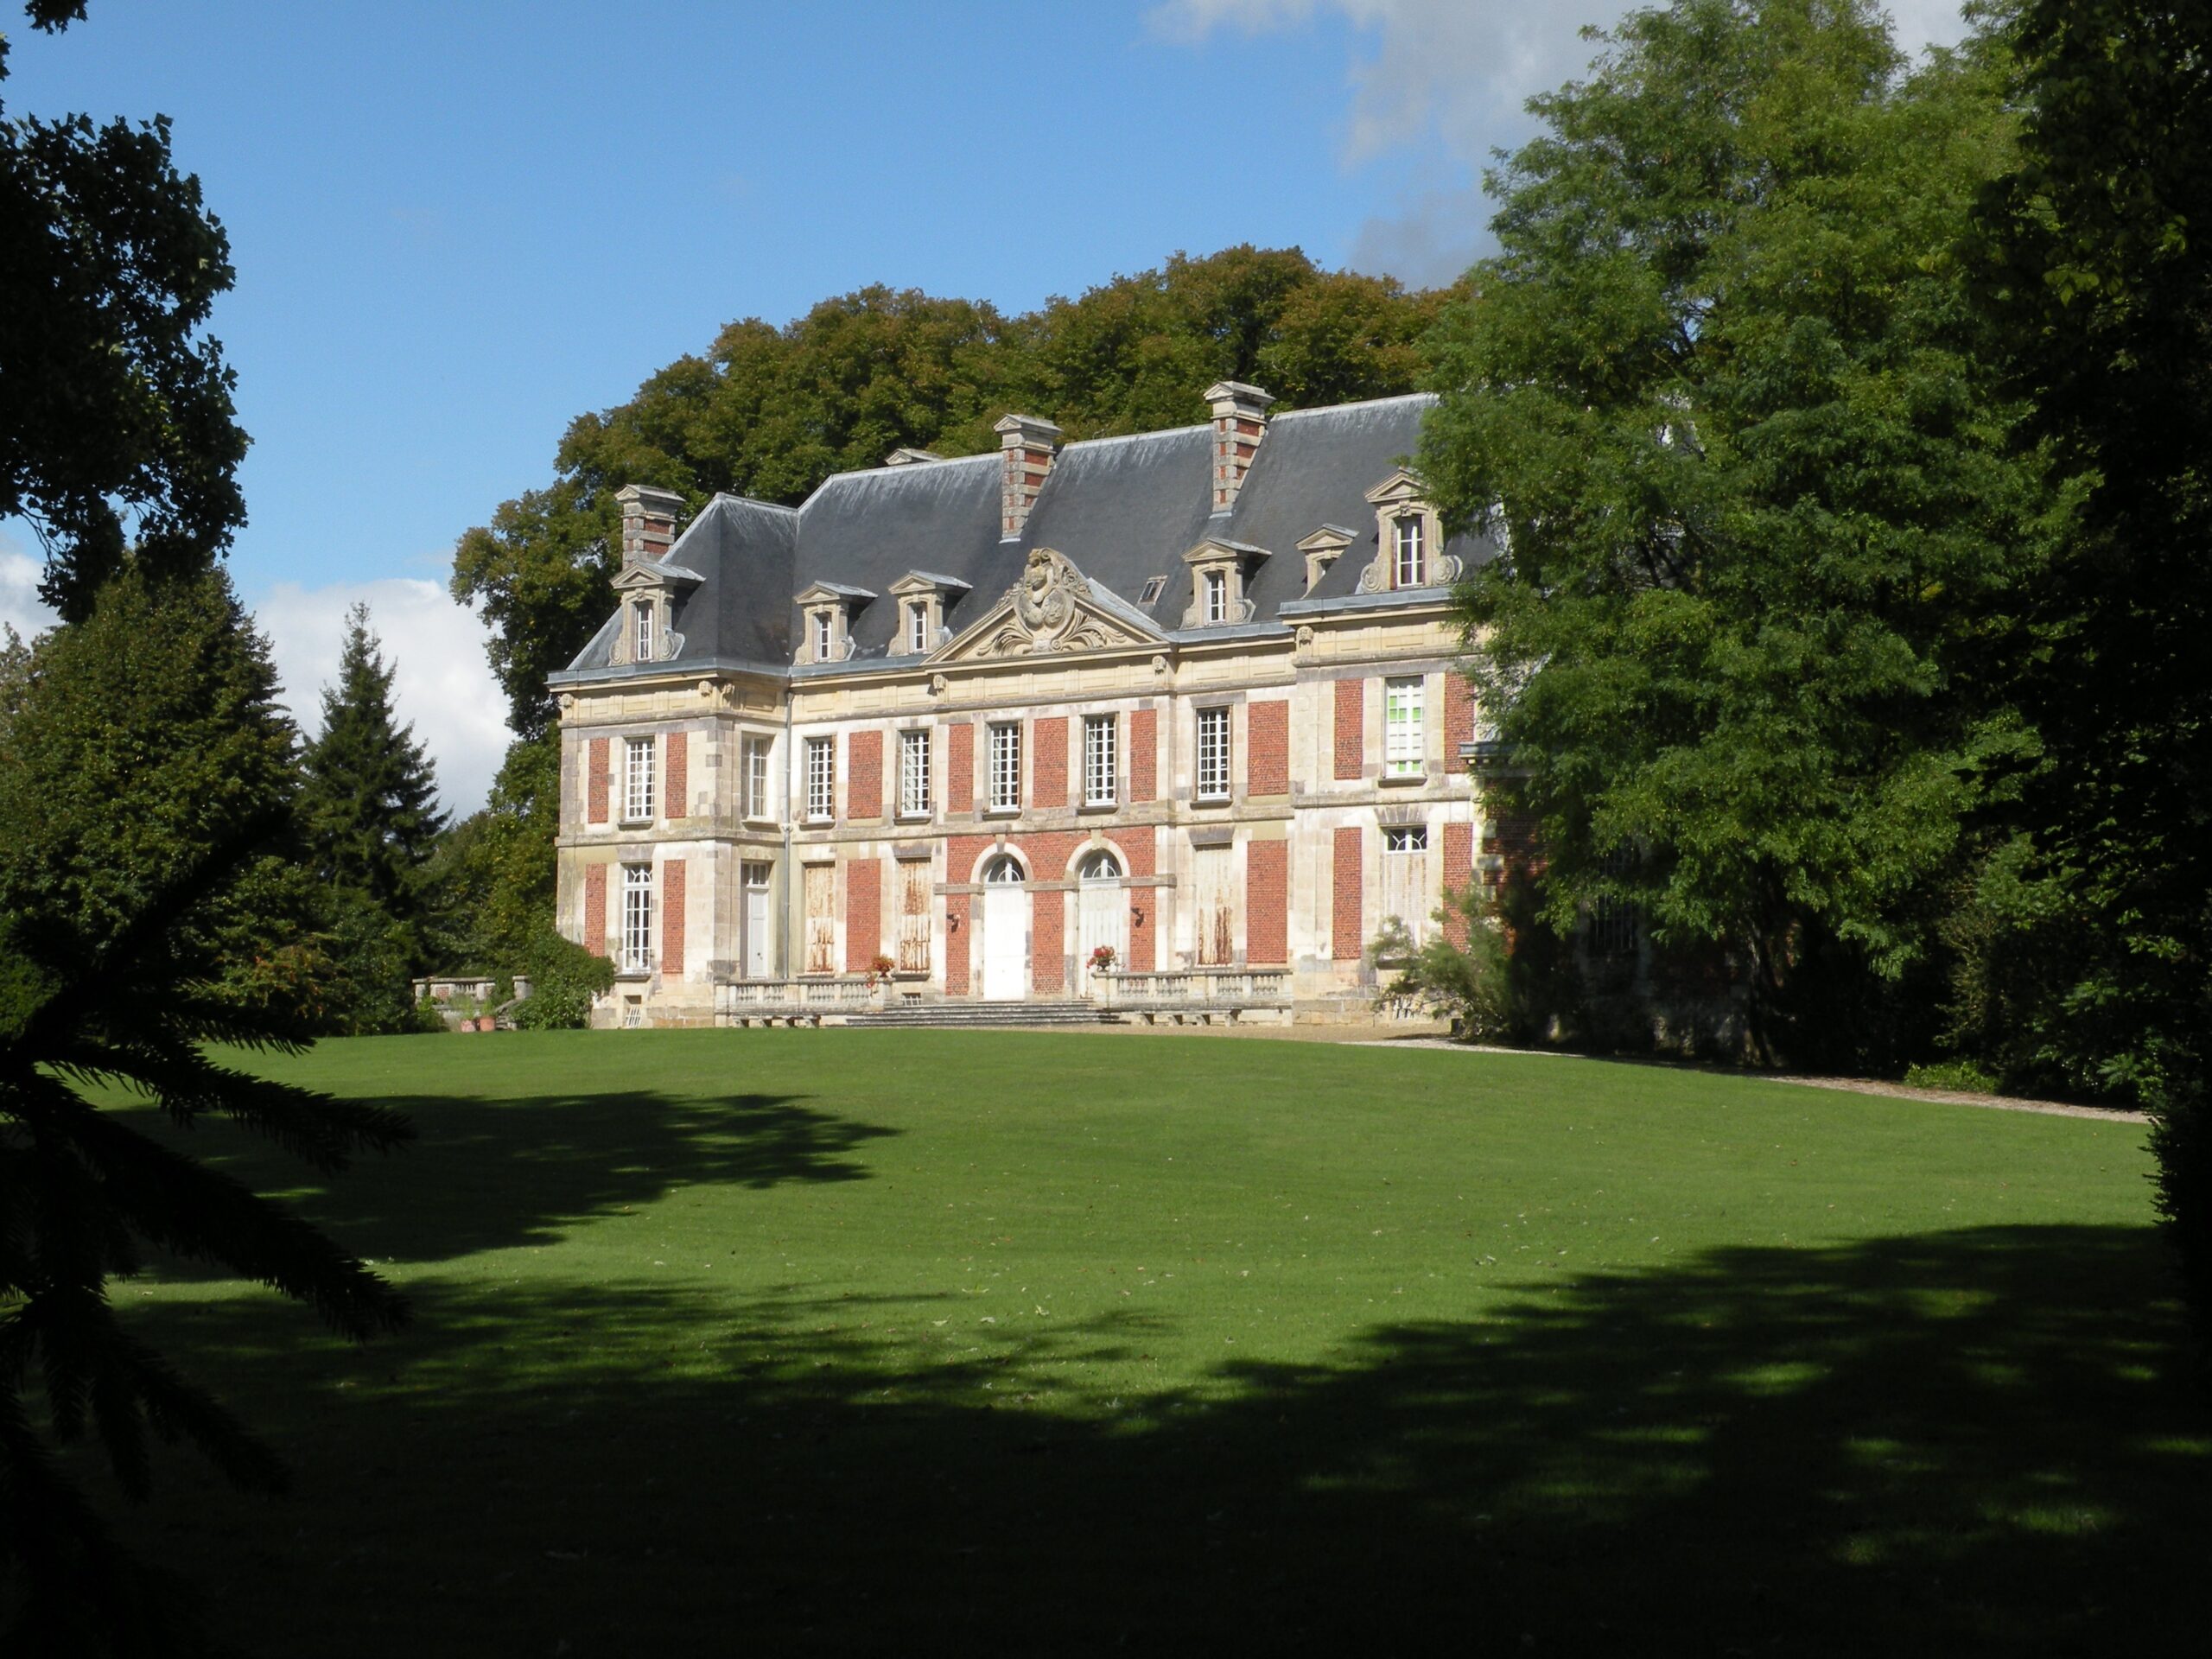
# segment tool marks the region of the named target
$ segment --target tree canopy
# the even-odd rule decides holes
[[[2018,162],[1984,192],[1978,250],[1985,302],[2001,326],[2015,392],[2031,402],[2034,437],[2053,447],[2087,494],[2080,526],[2063,544],[2017,637],[2018,692],[2046,748],[2016,820],[2024,836],[1993,954],[2047,964],[1993,1001],[1983,1034],[2018,1059],[2054,1068],[2069,1084],[2132,1095],[2159,1113],[2160,1198],[2209,1332],[2212,1332],[2212,470],[2206,463],[2212,398],[2212,15],[2201,6],[2141,0],[2031,0],[2008,21],[2024,118]]]
[[[100,123],[74,113],[55,120],[0,116],[0,516],[24,516],[43,539],[47,557],[41,594],[67,620],[86,615],[100,583],[120,569],[128,546],[142,570],[156,576],[203,569],[245,519],[235,474],[248,442],[233,417],[232,377],[219,342],[202,334],[213,300],[233,283],[226,234],[204,205],[198,180],[175,170],[168,118]],[[38,28],[56,29],[83,16],[83,4],[35,0],[27,9]],[[6,42],[0,38],[0,80],[6,76]]]
[[[1954,871],[1993,763],[2029,741],[1990,685],[1992,641],[2047,549],[2060,506],[2038,455],[2012,442],[2022,405],[2002,392],[1955,251],[1971,200],[2012,156],[2002,79],[1982,52],[1947,54],[1910,73],[1872,4],[1689,0],[1624,19],[1587,79],[1532,102],[1548,130],[1491,175],[1501,251],[1471,274],[1476,297],[1446,315],[1436,346],[1444,403],[1427,430],[1421,461],[1454,522],[1492,528],[1508,550],[1465,587],[1480,678],[1519,777],[1512,793],[1538,823],[1555,926],[1599,900],[1638,904],[1662,943],[1718,942],[1736,957],[1766,1044],[1805,1056],[1819,1031],[1787,1028],[1794,988],[1904,976],[1932,951],[1935,887]]]
[[[550,721],[544,676],[566,664],[613,609],[610,580],[619,561],[614,491],[631,482],[679,490],[696,506],[718,491],[794,505],[834,472],[874,467],[900,446],[969,454],[997,448],[991,423],[1013,409],[1054,419],[1072,438],[1107,435],[1192,424],[1205,386],[1224,378],[1257,381],[1292,408],[1413,391],[1426,365],[1420,342],[1446,295],[1406,291],[1392,279],[1320,270],[1300,251],[1236,247],[1136,273],[1009,318],[989,303],[874,286],[827,300],[780,328],[753,317],[728,324],[704,355],[683,358],[649,377],[629,403],[573,421],[556,451],[554,480],[510,499],[459,542],[454,593],[478,607],[491,630],[490,654],[519,736],[536,736]]]

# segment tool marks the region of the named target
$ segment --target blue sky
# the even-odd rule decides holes
[[[1027,308],[1185,250],[1297,243],[1321,263],[1445,281],[1482,248],[1481,157],[1529,134],[1520,101],[1580,69],[1579,23],[1618,16],[1618,0],[1167,0],[1167,3],[696,4],[194,4],[93,0],[88,21],[54,38],[32,33],[7,0],[11,73],[0,92],[11,113],[170,114],[177,154],[229,231],[238,283],[215,312],[254,446],[241,474],[251,516],[231,560],[310,727],[347,602],[368,599],[400,668],[402,702],[431,745],[453,805],[477,805],[504,741],[474,623],[442,597],[452,543],[504,499],[548,478],[554,444],[574,414],[623,401],[642,378],[744,315],[781,322],[826,296],[877,281]],[[0,619],[35,626],[29,531],[0,524]],[[1909,39],[1956,38],[1948,5],[1900,6]]]

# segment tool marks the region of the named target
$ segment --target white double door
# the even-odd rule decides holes
[[[1103,946],[1111,950],[1115,966],[1127,969],[1127,906],[1124,890],[1119,880],[1085,878],[1079,887],[1079,902],[1077,969],[1087,991],[1093,988],[1092,963],[1095,953]]]
[[[982,907],[982,995],[985,1000],[1019,1001],[1026,995],[1028,963],[1028,893],[1024,887],[1006,883],[989,883],[984,887]]]

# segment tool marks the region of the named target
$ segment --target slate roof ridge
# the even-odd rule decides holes
[[[796,518],[798,509],[780,504],[731,492],[717,491],[711,496],[707,507],[695,518],[677,538],[677,544],[712,512],[725,506],[741,506]]]
[[[894,476],[902,480],[937,477],[963,467],[987,461],[995,467],[1001,464],[1001,451],[993,450],[972,455],[944,457],[931,462],[893,467],[883,465],[839,471],[825,476],[797,507],[779,509],[802,516],[830,487],[844,480]]]
[[[1414,391],[1380,397],[1292,409],[1272,413],[1268,416],[1268,425],[1287,421],[1301,421],[1314,417],[1343,416],[1395,404],[1418,404],[1431,408],[1440,403],[1440,394],[1431,391]]]

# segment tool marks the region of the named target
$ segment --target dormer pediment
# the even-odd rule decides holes
[[[1297,550],[1306,553],[1327,552],[1342,552],[1357,538],[1357,532],[1341,526],[1325,524],[1294,543]]]
[[[959,578],[938,573],[912,569],[888,585],[888,590],[892,594],[903,597],[934,594],[947,596],[969,591],[972,585]]]
[[[1070,652],[1156,647],[1166,637],[1141,612],[1104,590],[1094,588],[1063,554],[1041,547],[1030,552],[1021,577],[991,608],[941,647],[933,660],[951,663]]]
[[[802,606],[836,605],[849,611],[860,609],[877,596],[872,590],[818,580],[795,595],[795,602]]]
[[[1364,493],[1364,499],[1380,507],[1426,499],[1426,486],[1419,477],[1409,470],[1402,467],[1395,470],[1389,477]]]
[[[1270,556],[1270,549],[1217,537],[1208,537],[1197,544],[1182,556],[1185,563],[1194,566],[1209,563],[1232,563],[1247,569],[1258,561]]]
[[[613,579],[612,585],[619,592],[632,592],[683,588],[696,585],[704,579],[699,573],[683,567],[652,561],[632,561],[625,564]]]

